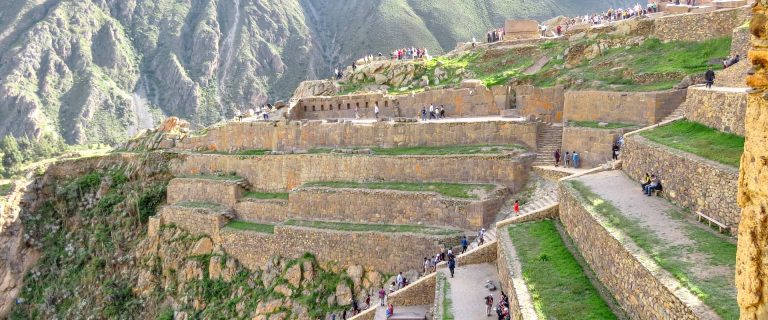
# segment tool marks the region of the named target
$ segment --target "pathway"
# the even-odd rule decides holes
[[[487,319],[484,301],[485,296],[492,294],[494,298],[494,305],[498,302],[501,292],[501,288],[499,280],[497,267],[493,264],[486,263],[466,266],[459,266],[455,271],[455,277],[450,279],[450,273],[448,269],[442,269],[439,271],[445,274],[451,287],[450,294],[454,319],[469,320],[476,320]],[[484,285],[489,279],[498,288],[494,291],[489,291]]]
[[[692,284],[710,295],[725,299],[731,299],[729,308],[737,310],[736,303],[736,288],[733,277],[735,273],[735,257],[713,256],[713,253],[731,244],[735,247],[735,240],[718,234],[704,225],[695,221],[690,215],[685,215],[684,210],[674,205],[661,197],[644,195],[638,183],[630,179],[620,170],[597,173],[577,178],[603,199],[609,201],[618,209],[620,214],[636,222],[644,233],[640,234],[634,231],[645,239],[646,245],[652,252],[647,252],[659,257],[668,265],[675,266],[685,273]],[[632,226],[620,225],[624,232],[632,232]],[[705,306],[701,305],[696,307],[705,314],[710,313]]]
[[[421,305],[419,306],[394,306],[394,314],[391,318],[386,318],[386,307],[379,306],[376,311],[375,320],[423,320],[427,312],[431,309],[432,305]]]

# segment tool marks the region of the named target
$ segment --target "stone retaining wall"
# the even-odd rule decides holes
[[[181,155],[170,163],[171,170],[176,176],[214,173],[219,172],[233,172],[246,179],[257,189],[268,191],[287,191],[311,181],[379,181],[425,182],[485,183],[505,185],[513,192],[518,190],[527,182],[532,157],[517,157],[497,155],[479,156],[413,156],[379,157],[359,155],[326,155],[297,155],[245,157],[221,155]]]
[[[431,105],[444,107],[448,117],[459,117],[498,116],[500,111],[493,91],[485,87],[481,86],[476,88],[444,89],[437,89],[403,95],[386,95],[379,93],[372,93],[337,96],[322,96],[302,98],[291,112],[290,119],[324,119],[355,118],[355,111],[361,118],[374,118],[374,105],[379,105],[380,117],[420,117],[422,108],[427,108]]]
[[[507,228],[497,229],[498,234],[497,267],[499,275],[501,290],[507,294],[509,301],[510,314],[512,319],[519,320],[533,320],[538,318],[534,310],[527,287],[523,278],[520,263],[515,252],[515,249],[507,232]]]
[[[558,86],[547,88],[538,88],[528,85],[514,87],[517,108],[520,110],[520,114],[524,116],[533,116],[541,119],[546,122],[562,122],[563,118],[563,113],[565,94],[565,90],[562,86]]]
[[[661,17],[654,20],[654,29],[653,36],[664,41],[693,41],[697,42],[720,37],[731,36],[734,28],[744,24],[747,20],[749,16],[749,8],[736,8],[734,9],[725,9],[706,13],[692,14],[683,14]]]
[[[562,147],[562,153],[576,151],[579,153],[581,161],[580,168],[592,168],[606,163],[612,160],[612,145],[624,134],[631,130],[627,129],[605,129],[577,127],[565,127],[563,130]]]
[[[654,92],[623,92],[593,91],[569,91],[565,92],[564,112],[566,120],[581,121],[591,121],[648,125],[657,123],[670,114],[685,101],[686,90],[674,90]]]
[[[509,194],[505,187],[481,200],[462,199],[445,197],[433,192],[409,192],[388,190],[321,188],[301,188],[291,192],[288,213],[289,217],[299,217],[325,220],[344,221],[360,223],[421,224],[437,226],[444,226],[475,230],[490,225],[498,213],[505,199]]]
[[[276,225],[273,234],[268,234],[224,228],[220,230],[222,248],[231,256],[237,259],[248,268],[262,268],[272,255],[298,258],[307,252],[313,253],[321,263],[337,262],[343,266],[354,265],[361,265],[368,269],[391,273],[422,268],[423,257],[432,255],[446,245],[452,246],[460,242],[459,236],[434,236],[405,233],[359,232],[345,232],[333,230]]]
[[[638,135],[631,135],[625,139],[624,147],[622,152],[623,170],[628,176],[637,181],[641,180],[646,172],[657,175],[661,179],[664,190],[660,195],[678,205],[694,211],[699,211],[713,218],[734,228],[738,226],[741,218],[741,213],[736,201],[738,186],[738,169],[727,166],[687,153],[652,142]],[[638,183],[638,193],[640,188]]]
[[[245,190],[234,181],[227,181],[211,179],[197,178],[175,178],[170,181],[167,188],[167,201],[170,205],[185,201],[199,201],[217,203],[228,206],[233,206],[243,197]]]
[[[501,230],[507,226],[512,224],[551,219],[557,218],[559,215],[559,205],[560,204],[556,203],[551,205],[529,213],[500,221],[496,223],[496,229]]]
[[[745,123],[747,100],[747,92],[730,92],[707,90],[701,87],[689,87],[686,101],[683,105],[685,116],[689,120],[701,123],[720,131],[733,133],[741,136],[745,136]]]
[[[188,137],[175,143],[175,148],[181,150],[198,150],[227,151],[261,149],[274,150],[307,150],[312,148],[361,147],[434,146],[488,144],[521,144],[535,151],[537,144],[537,123],[529,123],[505,121],[408,123],[399,123],[379,122],[372,124],[334,123],[323,123],[318,121],[294,122],[233,122],[217,127],[208,128],[205,135]]]
[[[436,283],[437,278],[436,273],[432,273],[432,274],[425,276],[410,284],[406,287],[390,294],[387,301],[395,306],[408,306],[429,305],[434,304]]]
[[[278,223],[286,220],[288,211],[288,200],[276,199],[249,199],[237,203],[234,207],[238,219],[240,220],[252,222],[261,222]]]
[[[631,319],[697,319],[706,318],[710,315],[701,315],[694,312],[692,307],[682,301],[675,291],[679,285],[671,276],[666,276],[647,254],[646,254],[628,238],[613,228],[607,229],[603,223],[604,218],[594,215],[585,208],[569,187],[560,183],[560,218],[574,243],[601,283],[609,290]]]
[[[218,237],[220,229],[229,221],[222,213],[215,210],[199,208],[190,208],[175,206],[165,206],[160,209],[158,214],[161,220],[161,224],[172,224],[184,229],[195,235],[208,235],[214,238]]]

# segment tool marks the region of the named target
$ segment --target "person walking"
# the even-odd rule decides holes
[[[378,104],[376,103],[374,107],[374,112],[376,120],[377,119],[379,118],[379,112],[380,112]]]
[[[430,105],[429,110],[429,118],[430,120],[435,119],[435,110],[434,105]]]
[[[573,164],[574,168],[579,168],[580,166],[580,156],[575,150],[573,153]]]
[[[386,291],[383,286],[382,287],[379,291],[380,306],[384,306],[385,304]]]
[[[484,243],[484,237],[485,229],[483,228],[482,227],[478,234],[478,241],[479,245],[483,245]]]
[[[617,143],[614,143],[612,147],[612,159],[614,160],[618,160],[618,157],[620,149]]]
[[[427,275],[430,271],[430,262],[428,258],[426,257],[424,257],[424,263],[423,261],[424,267],[424,275]]]
[[[559,167],[560,159],[561,157],[560,150],[558,147],[554,153],[555,167]]]
[[[428,121],[427,120],[427,116],[426,107],[422,107],[421,112],[421,120],[424,122]]]
[[[515,200],[513,208],[515,213],[515,215],[520,215],[519,206],[519,200]]]
[[[452,257],[450,257],[447,263],[450,271],[451,277],[452,279],[454,276],[454,275],[456,264],[456,260]]]
[[[567,150],[564,156],[564,167],[567,168],[570,166],[571,158],[571,154]]]
[[[706,72],[705,74],[706,88],[710,89],[713,85],[715,80],[715,74],[711,66],[710,66]]]
[[[486,309],[487,316],[490,316],[494,300],[492,295],[489,295],[485,297],[485,301]]]
[[[462,254],[465,253],[468,247],[468,241],[467,236],[464,236],[461,241],[462,249]]]

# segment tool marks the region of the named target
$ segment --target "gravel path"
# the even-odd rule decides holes
[[[450,279],[450,273],[448,269],[439,270],[446,275],[451,287],[450,294],[452,302],[452,311],[455,319],[468,320],[490,319],[486,315],[486,309],[484,299],[488,294],[492,294],[494,298],[494,305],[497,303],[501,293],[501,289],[496,265],[486,263],[466,266],[458,266],[455,271],[455,277]],[[498,288],[494,291],[489,291],[484,285],[489,279]],[[496,317],[494,311],[492,311],[492,317]]]

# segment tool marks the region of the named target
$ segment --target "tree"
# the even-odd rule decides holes
[[[23,155],[15,138],[10,135],[8,135],[3,138],[0,148],[3,151],[2,164],[5,168],[6,175],[9,175],[14,172],[23,161]]]

